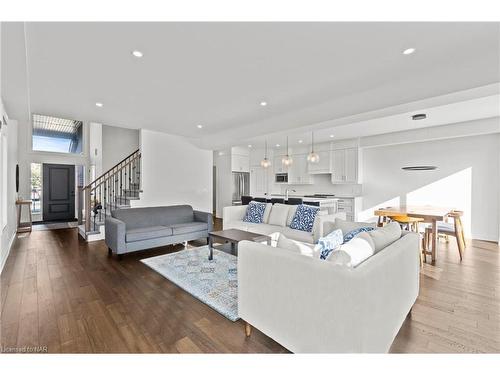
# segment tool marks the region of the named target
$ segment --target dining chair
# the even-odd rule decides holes
[[[453,219],[453,223],[443,222],[437,222],[437,230],[439,234],[443,234],[455,237],[457,241],[457,245],[459,253],[460,259],[462,261],[464,250],[465,252],[466,245],[462,222],[460,217],[463,215],[463,211],[453,210],[447,216]],[[432,228],[427,227],[425,231],[425,242],[429,243],[432,232]]]
[[[422,268],[427,250],[427,244],[425,234],[421,235],[419,229],[419,223],[421,223],[425,220],[423,218],[419,218],[406,216],[391,216],[389,219],[398,223],[404,229],[415,232],[415,233],[419,234],[420,238],[420,264]]]

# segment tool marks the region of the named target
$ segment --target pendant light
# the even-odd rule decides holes
[[[307,161],[310,163],[318,163],[320,159],[318,154],[314,151],[314,132],[312,132],[311,135],[311,141],[312,139],[311,146],[311,152],[309,153],[307,157]]]
[[[282,159],[282,164],[287,167],[291,165],[293,163],[293,159],[289,156],[288,137],[287,135],[286,142],[286,154]]]
[[[269,168],[267,167],[271,166],[271,162],[268,160],[267,155],[267,141],[265,141],[265,155],[264,159],[260,163],[263,168]]]
[[[419,164],[415,165],[411,165],[402,167],[401,169],[405,171],[429,171],[436,170],[438,167],[434,165],[424,165]],[[420,113],[412,116],[412,120],[416,121],[421,120],[425,120],[428,116],[424,113]],[[426,147],[424,143],[423,147]]]

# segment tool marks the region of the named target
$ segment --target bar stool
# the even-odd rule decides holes
[[[253,198],[251,197],[253,196],[241,196],[241,199],[242,205],[248,205]]]
[[[282,198],[271,198],[271,202],[274,206],[275,203],[284,204],[285,202],[286,201]]]
[[[256,198],[251,199],[256,202],[265,203],[267,203],[267,199],[265,198],[260,198],[256,197]]]
[[[290,197],[292,198],[288,198],[288,201],[287,199],[286,204],[291,205],[298,205],[303,204],[303,199],[301,198]]]
[[[463,255],[466,245],[461,217],[463,215],[463,211],[453,210],[447,216],[453,218],[453,223],[439,222],[437,224],[437,229],[439,233],[455,237],[457,241],[458,251],[459,251],[460,261],[462,261]],[[428,227],[425,230],[425,242],[428,243],[432,232],[432,228]]]

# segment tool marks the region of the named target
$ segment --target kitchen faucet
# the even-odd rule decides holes
[[[285,200],[288,200],[289,195],[289,191],[292,190],[290,191],[295,192],[297,191],[293,189],[288,189],[288,187],[285,191]]]

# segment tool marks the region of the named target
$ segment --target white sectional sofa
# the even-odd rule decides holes
[[[372,352],[383,353],[387,352],[417,297],[419,288],[419,238],[417,233],[402,232],[401,237],[354,268],[344,266],[284,249],[253,242],[243,241],[239,244],[238,265],[238,314],[245,321],[293,352],[300,353],[335,353],[348,352],[363,353]]]
[[[320,212],[316,217],[312,232],[307,232],[290,228],[291,223],[297,206],[293,205],[273,204],[268,203],[264,215],[264,223],[252,223],[243,221],[247,209],[247,205],[223,207],[223,229],[238,229],[266,235],[270,235],[274,233],[282,233],[288,238],[306,243],[315,243],[323,234],[323,224],[326,222],[333,222],[337,218],[345,219],[345,213],[330,214],[330,215]],[[281,211],[277,214],[272,212],[273,209]]]

